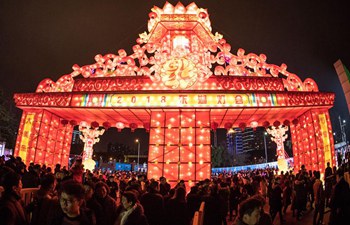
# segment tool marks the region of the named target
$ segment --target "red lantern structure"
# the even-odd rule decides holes
[[[194,2],[188,5],[165,3],[164,8],[154,7],[149,15],[148,30],[140,35],[129,56],[123,48],[112,54],[96,55],[95,62],[85,66],[74,65],[71,73],[62,76],[56,81],[46,79],[40,82],[35,93],[20,93],[14,95],[15,105],[23,110],[14,154],[21,157],[25,163],[34,162],[53,166],[57,163],[67,166],[74,123],[64,125],[61,121],[95,121],[90,125],[97,127],[107,121],[115,125],[120,132],[126,124],[137,124],[131,129],[136,129],[138,124],[142,124],[150,133],[148,160],[148,177],[156,179],[164,175],[173,184],[182,179],[191,185],[206,178],[210,178],[211,166],[210,130],[227,127],[229,123],[238,124],[243,131],[246,127],[246,122],[254,120],[265,127],[269,127],[269,121],[292,121],[291,132],[292,137],[295,171],[304,163],[308,169],[324,171],[327,162],[335,166],[333,135],[328,111],[334,104],[334,93],[319,91],[316,83],[311,78],[303,81],[294,73],[288,71],[285,63],[279,66],[267,62],[267,57],[263,54],[246,53],[243,48],[234,53],[229,45],[220,33],[211,33],[211,24],[207,10],[199,8]],[[79,124],[82,129],[91,126],[84,122]]]

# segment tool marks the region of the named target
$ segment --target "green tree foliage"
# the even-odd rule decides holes
[[[5,96],[4,92],[1,88],[0,90],[0,140],[5,141],[6,141],[6,147],[14,149],[15,143],[16,134],[18,127],[19,122],[18,124],[19,119],[16,116],[15,112],[12,112],[15,110],[10,110],[14,108],[13,103],[11,98],[7,96]]]
[[[233,159],[232,155],[229,154],[228,149],[223,145],[221,145],[216,147],[214,146],[211,147],[211,155],[212,167],[228,167],[233,165]]]

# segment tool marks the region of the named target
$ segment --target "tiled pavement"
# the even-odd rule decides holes
[[[297,218],[296,217],[292,217],[292,211],[290,211],[289,208],[283,218],[287,221],[282,225],[312,225],[313,223],[313,215],[314,211],[309,209],[310,210],[306,211],[301,219],[302,220],[297,220]],[[329,213],[329,208],[326,208],[325,211],[324,219],[323,223],[326,224],[328,224],[330,212]],[[274,221],[274,225],[280,225],[279,215],[277,215]],[[228,224],[228,225],[232,225],[235,224],[234,221],[229,221],[227,218]],[[268,205],[265,209],[266,212],[268,212]]]

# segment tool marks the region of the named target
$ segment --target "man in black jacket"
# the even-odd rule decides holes
[[[4,188],[4,192],[0,200],[0,216],[1,224],[8,225],[25,225],[29,222],[26,220],[25,211],[21,204],[21,194],[22,184],[20,175],[11,170],[2,176],[2,184]]]

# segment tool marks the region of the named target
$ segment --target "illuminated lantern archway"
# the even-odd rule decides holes
[[[272,121],[283,121],[283,127],[289,124],[292,136],[295,170],[299,170],[303,163],[308,169],[324,171],[327,161],[334,165],[334,148],[332,130],[328,111],[334,104],[334,93],[320,92],[315,81],[309,78],[303,82],[296,74],[288,72],[285,63],[279,66],[267,63],[267,57],[263,54],[246,53],[242,48],[233,53],[230,46],[220,33],[212,32],[208,11],[200,8],[194,3],[185,6],[180,3],[174,6],[167,2],[163,8],[153,7],[149,16],[148,31],[141,34],[132,49],[133,53],[128,55],[123,48],[112,54],[96,55],[94,64],[84,66],[74,65],[70,74],[64,75],[55,82],[48,78],[40,82],[35,93],[15,94],[14,98],[17,106],[22,109],[23,113],[16,144],[15,154],[22,157],[25,162],[45,163],[52,166],[58,162],[67,166],[73,126],[82,120],[95,121],[93,127],[108,121],[107,127],[114,123],[119,131],[127,125],[132,129],[144,128],[150,132],[150,140],[148,160],[148,176],[157,179],[164,175],[172,184],[182,179],[191,185],[199,180],[210,177],[211,172],[210,143],[210,131],[219,128],[239,127],[243,130],[249,125],[253,127],[260,126],[269,127]],[[280,126],[281,122],[273,124]]]

